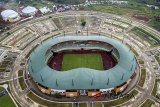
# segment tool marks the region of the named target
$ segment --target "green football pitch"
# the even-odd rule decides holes
[[[77,68],[89,68],[99,70],[103,70],[103,65],[102,58],[100,54],[64,54],[63,57],[62,67],[62,71],[65,71]]]

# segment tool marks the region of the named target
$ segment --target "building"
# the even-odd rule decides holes
[[[38,11],[35,7],[29,6],[28,6],[23,9],[22,10],[22,14],[25,16],[34,16],[37,12]]]
[[[136,59],[132,51],[126,46],[120,42],[111,38],[106,37],[92,36],[83,37],[81,36],[64,36],[66,37],[62,37],[54,38],[54,39],[39,46],[31,55],[31,56],[28,61],[28,65],[27,70],[34,81],[38,84],[38,88],[44,93],[49,94],[53,94],[57,93],[66,95],[66,97],[71,97],[81,95],[86,95],[90,97],[91,97],[100,93],[120,93],[124,91],[127,87],[130,82],[134,77],[136,75],[136,71],[137,65]],[[66,49],[71,49],[75,50],[74,45],[77,46],[77,42],[68,42],[74,40],[82,41],[76,49],[77,50],[81,50],[83,45],[83,49],[91,49],[88,47],[86,47],[82,44],[90,43],[86,46],[91,46],[92,44],[92,48],[98,42],[99,46],[104,45],[100,43],[109,44],[111,45],[105,45],[105,50],[109,52],[112,52],[112,54],[118,62],[116,66],[114,68],[105,70],[101,73],[96,70],[84,68],[81,68],[73,69],[69,71],[65,72],[61,72],[55,69],[51,69],[46,63],[47,58],[51,55],[54,54],[50,51],[46,51],[49,49],[54,50],[56,51],[56,47],[60,47],[58,49],[63,50],[63,46]],[[100,49],[100,47],[97,48]]]
[[[1,12],[2,19],[6,22],[15,22],[19,20],[20,18],[19,14],[15,11],[13,10],[5,10]]]
[[[49,9],[50,8],[44,7],[39,9],[40,10],[42,14],[45,14],[52,11]]]
[[[7,54],[8,51],[1,49],[0,50],[0,62],[2,62]]]

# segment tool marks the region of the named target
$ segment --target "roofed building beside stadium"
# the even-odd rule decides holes
[[[23,9],[22,10],[22,14],[25,16],[34,16],[37,12],[38,11],[35,7],[29,6],[28,6]]]
[[[20,18],[19,14],[15,11],[13,10],[5,10],[1,12],[1,15],[4,21],[7,22],[15,22],[19,20]]]

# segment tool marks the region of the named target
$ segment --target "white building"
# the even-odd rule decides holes
[[[19,20],[20,18],[19,14],[15,11],[13,10],[5,10],[1,12],[1,15],[4,21],[9,22],[15,22]]]
[[[45,14],[52,11],[49,9],[50,8],[44,7],[39,9],[40,10],[42,14]]]
[[[26,16],[34,16],[37,12],[38,11],[35,7],[29,6],[28,6],[23,9],[22,10],[23,15]]]
[[[0,62],[2,62],[3,61],[5,56],[6,56],[8,51],[6,50],[0,49]]]

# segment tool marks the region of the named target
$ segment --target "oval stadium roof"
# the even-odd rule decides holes
[[[108,37],[102,36],[59,36],[61,37],[56,37],[51,40],[47,41],[40,45],[32,52],[29,60],[28,61],[28,69],[34,80],[39,83],[47,87],[49,87],[55,89],[60,89],[64,90],[71,89],[102,89],[115,88],[115,87],[120,85],[127,81],[128,81],[135,71],[137,65],[135,57],[132,51],[125,45],[118,41]],[[118,51],[120,56],[118,63],[116,66],[108,70],[102,72],[92,69],[87,68],[83,68],[73,69],[68,71],[62,72],[51,69],[46,63],[47,56],[45,56],[47,50],[52,46],[60,42],[68,41],[71,40],[93,40],[102,41],[110,44],[115,47]],[[122,78],[123,75],[123,80]],[[73,84],[74,81],[74,86]]]
[[[18,13],[16,11],[12,10],[5,10],[1,12],[1,16],[5,18],[13,18],[18,16]]]
[[[21,11],[26,14],[32,13],[37,11],[37,9],[36,8],[31,6],[28,6],[26,7]]]

